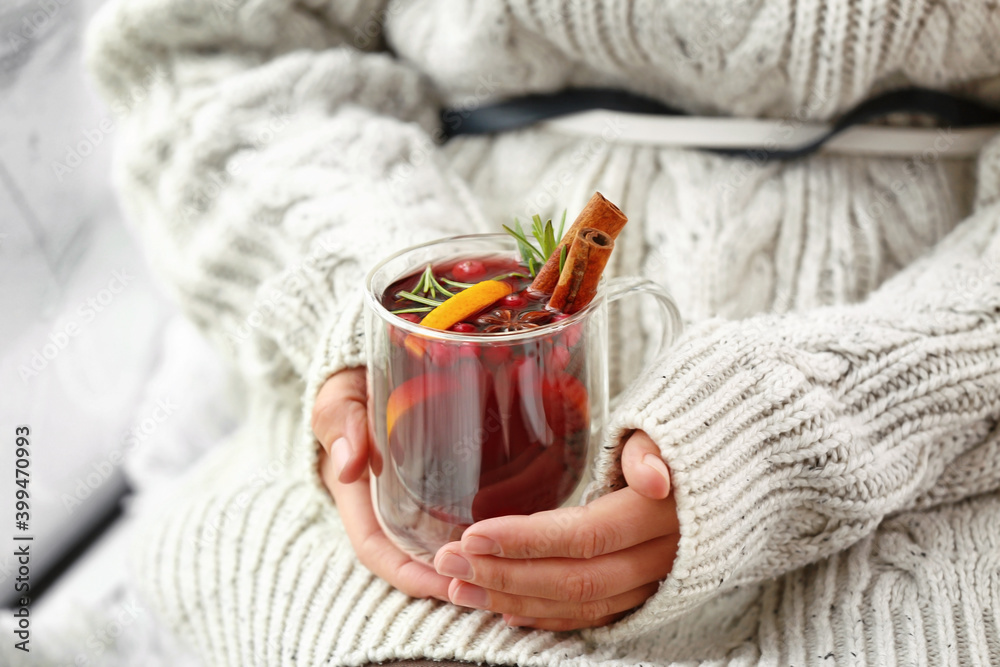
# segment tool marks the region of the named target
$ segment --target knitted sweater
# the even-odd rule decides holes
[[[168,510],[150,517],[133,556],[138,582],[162,621],[215,665],[344,665],[420,656],[515,665],[759,664],[996,664],[1000,654],[1000,140],[987,144],[977,160],[865,158],[827,155],[781,164],[528,130],[439,144],[437,111],[444,102],[468,108],[507,96],[579,85],[616,85],[696,112],[795,119],[829,119],[876,91],[913,82],[998,100],[1000,12],[987,0],[786,1],[769,3],[533,0],[370,0],[110,0],[92,26],[87,53],[101,90],[121,117],[116,177],[123,204],[169,290],[246,379],[251,399],[244,429],[190,472]],[[576,211],[597,188],[631,216],[608,271],[644,275],[672,290],[687,323],[686,333],[664,358],[643,365],[644,337],[657,323],[635,303],[621,305],[612,334],[613,385],[622,389],[596,468],[594,495],[619,487],[621,434],[638,427],[656,440],[672,472],[682,538],[672,571],[655,595],[628,617],[605,628],[566,634],[507,628],[497,615],[404,596],[360,566],[315,470],[316,448],[307,420],[317,388],[331,373],[363,364],[360,282],[374,261],[416,242],[456,233],[495,230],[513,215]]]

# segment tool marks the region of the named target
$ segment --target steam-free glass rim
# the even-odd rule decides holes
[[[587,307],[557,322],[548,324],[532,329],[515,332],[485,334],[481,333],[469,334],[428,328],[399,317],[391,312],[382,305],[380,296],[374,293],[373,282],[377,273],[389,263],[409,253],[432,246],[465,241],[495,241],[510,244],[516,249],[516,240],[506,233],[482,233],[444,237],[405,248],[383,259],[370,270],[365,279],[365,297],[369,306],[383,321],[396,327],[425,338],[442,340],[459,343],[490,344],[501,342],[514,342],[552,334],[571,326],[584,319],[603,303],[605,295],[605,279],[603,275],[599,281],[597,294]]]

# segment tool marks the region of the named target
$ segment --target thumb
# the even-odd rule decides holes
[[[636,431],[627,439],[622,456],[623,473],[628,486],[641,495],[654,500],[666,498],[671,491],[671,483],[669,469],[661,457],[660,449],[644,431]]]

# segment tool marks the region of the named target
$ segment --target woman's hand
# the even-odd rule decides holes
[[[369,434],[366,407],[366,378],[364,369],[351,369],[335,374],[321,387],[312,414],[312,429],[322,446],[319,458],[319,469],[323,482],[335,500],[349,538],[360,561],[372,572],[407,595],[420,598],[434,597],[448,602],[447,590],[450,580],[423,564],[415,561],[390,542],[381,529],[375,516],[370,493],[368,469],[369,457],[378,468]]]
[[[453,578],[447,591],[452,603],[502,613],[508,624],[560,631],[603,625],[616,621],[651,596],[671,570],[679,539],[677,511],[670,489],[670,476],[656,445],[645,433],[637,431],[626,442],[621,463],[628,487],[606,495],[584,506],[564,508],[525,516],[507,516],[482,521],[465,530],[461,542],[448,543],[436,553],[435,566],[439,574]]]

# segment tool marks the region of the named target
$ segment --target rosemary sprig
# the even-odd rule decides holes
[[[434,275],[432,267],[429,263],[422,273],[418,282],[411,291],[400,290],[396,294],[396,298],[402,298],[427,307],[418,307],[399,309],[391,312],[398,314],[413,312],[428,312],[444,301],[434,297],[441,297],[445,300],[455,295],[441,284]]]
[[[503,225],[504,230],[517,240],[518,248],[524,262],[528,266],[530,277],[536,277],[537,269],[546,262],[555,250],[563,234],[566,216],[566,211],[564,210],[557,235],[553,226],[551,219],[543,223],[539,214],[533,215],[531,234],[537,242],[537,247],[526,235],[519,220],[515,218],[513,228]],[[565,246],[560,253],[560,272],[565,261]]]
[[[544,224],[542,222],[540,216],[536,214],[533,217],[532,234],[538,242],[546,261],[556,247],[555,234],[551,219]]]
[[[535,277],[538,270],[551,256],[563,234],[566,216],[566,211],[564,210],[557,234],[550,219],[544,223],[539,215],[533,215],[531,233],[538,246],[530,240],[518,219],[514,218],[514,229],[505,225],[502,227],[517,240],[519,250],[530,275],[515,271],[491,278],[495,280],[517,277],[525,279]],[[393,314],[416,313],[428,312],[456,294],[444,285],[462,290],[472,287],[474,283],[465,283],[443,277],[439,280],[434,274],[432,265],[428,263],[412,291],[401,290],[396,293],[396,298],[405,299],[420,305],[393,310]],[[559,267],[561,272],[566,256],[566,247],[561,250]]]
[[[513,229],[503,224],[504,230],[516,239],[522,259],[528,266],[531,277],[536,274],[534,263],[539,260],[544,262],[546,258],[542,256],[540,251],[525,237],[524,232],[518,219],[515,217]]]
[[[397,294],[397,298],[401,297],[409,300],[429,306],[435,307],[444,302],[442,301],[435,300],[418,295],[408,291],[400,290]]]
[[[414,291],[426,296],[433,297],[439,293],[447,298],[455,295],[442,286],[437,280],[433,273],[432,266],[428,264],[425,269],[418,284],[415,286]]]
[[[466,289],[473,286],[473,283],[465,283],[452,280],[442,277],[441,282],[445,283],[453,287],[457,287],[461,289]]]
[[[423,307],[418,307],[399,309],[390,311],[391,313],[396,314],[417,313],[430,312],[434,308],[430,306],[421,306]]]
[[[517,271],[495,276],[489,280],[504,280],[508,278],[519,278],[526,279],[532,276],[530,276],[520,272],[515,272]]]

